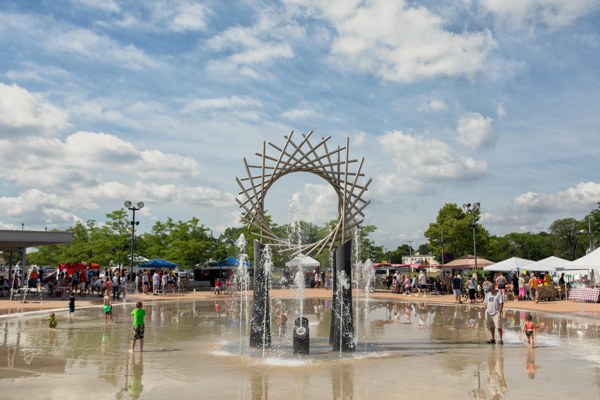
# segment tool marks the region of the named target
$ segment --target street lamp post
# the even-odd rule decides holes
[[[135,225],[139,225],[139,221],[135,222],[135,212],[141,210],[144,206],[144,202],[138,202],[137,207],[132,205],[131,201],[125,201],[124,205],[133,212],[133,218],[131,222],[132,228],[131,251],[131,273],[133,273],[134,259],[134,252],[135,230]],[[120,266],[119,272],[122,273]]]
[[[475,202],[471,208],[471,203],[463,204],[463,207],[466,211],[471,213],[472,215],[473,223],[468,225],[473,228],[473,232],[474,253],[475,261],[475,269],[477,269],[477,263],[476,240],[476,217],[475,217],[477,210],[478,212],[480,208],[480,204],[478,201],[476,204]]]
[[[443,230],[441,230],[441,237],[442,253],[441,257],[442,265],[443,267],[445,259],[444,256],[444,241]]]

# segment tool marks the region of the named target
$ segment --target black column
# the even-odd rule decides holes
[[[253,311],[251,323],[250,339],[249,346],[255,348],[271,347],[270,311],[269,298],[269,282],[265,272],[263,254],[264,248],[264,244],[254,240],[254,277],[253,300]]]
[[[352,241],[349,240],[337,249],[334,255],[336,277],[334,279],[334,291],[337,295],[332,308],[332,315],[333,327],[330,339],[334,351],[351,352],[355,351],[353,314],[352,297],[351,272],[351,261]],[[337,281],[345,274],[346,284],[340,286]]]

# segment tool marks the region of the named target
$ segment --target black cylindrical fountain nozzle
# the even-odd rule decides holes
[[[295,321],[295,325],[293,333],[293,354],[309,355],[309,344],[310,334],[309,330],[308,319],[299,317]]]

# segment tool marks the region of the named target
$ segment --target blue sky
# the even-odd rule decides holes
[[[235,177],[244,177],[243,156],[254,162],[264,140],[281,146],[291,130],[297,135],[313,130],[315,139],[332,135],[329,146],[342,145],[349,136],[351,158],[365,157],[364,173],[374,179],[366,196],[372,199],[364,221],[379,228],[374,238],[389,249],[409,241],[424,243],[423,233],[445,203],[481,202],[482,222],[492,234],[545,230],[555,218],[582,217],[600,202],[598,143],[600,127],[600,2],[596,0],[469,0],[412,2],[383,0],[171,1],[64,0],[52,2],[8,0],[0,4],[0,221],[2,229],[66,228],[79,220],[103,220],[106,213],[121,207],[125,200],[145,202],[140,228],[148,231],[156,219],[189,219],[195,216],[217,232],[240,223]],[[278,223],[287,223],[292,201],[301,218],[319,223],[336,216],[334,192],[315,177],[298,174],[277,182],[268,196],[267,207]]]

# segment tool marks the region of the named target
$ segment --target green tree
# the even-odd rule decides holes
[[[441,243],[442,229],[444,237],[444,249],[446,253],[450,253],[456,258],[468,254],[473,254],[473,231],[472,226],[473,218],[471,213],[464,211],[455,204],[447,203],[439,210],[436,222],[430,223],[429,227],[424,234],[429,241],[429,246],[433,251],[434,255],[439,259],[441,258],[442,245]],[[477,254],[481,257],[486,257],[489,251],[488,247],[490,242],[489,233],[482,225],[477,223],[480,218],[480,211],[475,211]]]
[[[489,259],[496,262],[504,260],[512,257],[516,257],[538,261],[553,255],[555,238],[546,232],[535,233],[528,232],[524,233],[510,233],[502,237],[493,236],[490,238],[489,255]]]
[[[423,255],[428,254],[432,251],[428,244],[421,244],[418,249],[418,252]]]
[[[573,260],[582,256],[585,254],[585,243],[587,238],[582,239],[581,235],[579,233],[580,229],[585,229],[583,221],[578,221],[574,218],[566,218],[564,219],[557,219],[550,225],[549,230],[556,240],[555,242],[556,246],[555,253],[556,256],[568,259]]]

